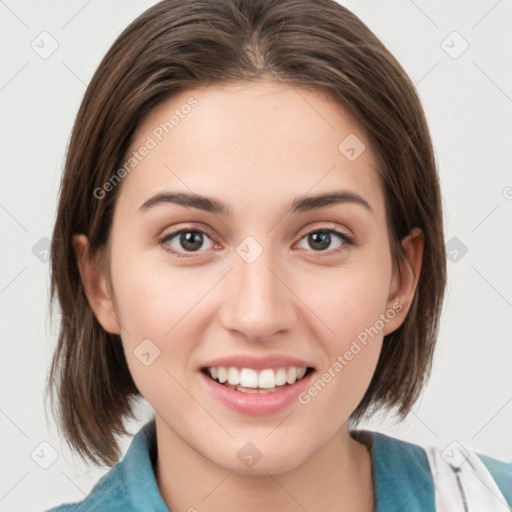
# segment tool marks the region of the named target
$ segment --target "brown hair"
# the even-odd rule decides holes
[[[425,239],[422,267],[412,305],[401,327],[385,337],[377,368],[366,393],[350,418],[352,425],[377,408],[396,408],[401,420],[407,415],[429,377],[446,281],[446,264],[440,191],[434,154],[425,116],[413,84],[397,61],[359,18],[333,0],[163,0],[145,11],[122,32],[102,60],[87,89],[76,118],[67,153],[51,247],[51,305],[57,296],[62,310],[58,343],[51,365],[47,385],[66,441],[82,458],[112,466],[121,456],[114,435],[127,435],[123,421],[134,414],[131,401],[140,395],[127,366],[120,338],[103,330],[90,308],[80,278],[72,244],[72,235],[86,233],[92,250],[103,248],[108,240],[119,185],[99,200],[93,192],[109,180],[122,164],[134,133],[151,111],[174,94],[194,87],[244,80],[268,80],[325,92],[350,112],[365,130],[379,162],[379,173],[386,200],[386,211],[391,252],[396,269],[405,259],[400,241],[416,226],[422,229]]]

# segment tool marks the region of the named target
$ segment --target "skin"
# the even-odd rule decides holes
[[[89,303],[106,331],[120,334],[131,373],[140,392],[155,410],[158,451],[156,474],[161,493],[170,510],[243,511],[372,511],[376,505],[370,455],[366,446],[349,436],[346,422],[368,388],[380,354],[383,336],[400,327],[414,296],[423,250],[422,232],[416,228],[402,243],[408,258],[401,277],[393,270],[386,223],[385,198],[377,176],[376,161],[364,131],[347,112],[322,93],[268,82],[238,83],[186,91],[162,104],[138,129],[129,152],[141,147],[154,129],[193,95],[199,103],[121,182],[107,252],[111,288],[98,258],[88,250],[87,236],[75,235],[74,245]],[[253,416],[230,410],[204,388],[198,368],[208,359],[235,354],[284,354],[305,359],[321,375],[343,354],[361,331],[370,326],[398,300],[403,309],[306,405],[297,403],[270,415]],[[150,197],[163,190],[201,193],[227,203],[234,214],[230,217],[163,203],[140,214],[139,207]],[[295,197],[331,191],[345,189],[363,196],[373,211],[351,202],[311,211],[284,215],[285,209]],[[191,228],[207,233],[195,252],[182,247],[179,235],[166,245],[191,257],[182,259],[164,250],[157,240],[180,229]],[[356,244],[348,245],[335,234],[323,252],[307,235],[332,226],[352,236]],[[351,162],[337,148],[349,134],[355,134],[366,146],[365,152]],[[160,356],[147,367],[132,352],[147,337],[160,349]],[[262,247],[261,255],[249,264],[235,250],[248,235]],[[248,442],[254,443],[263,456],[251,469],[244,466],[236,453]]]

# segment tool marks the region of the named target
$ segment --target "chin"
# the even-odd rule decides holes
[[[238,474],[256,476],[254,475],[268,476],[268,474],[276,475],[287,472],[296,468],[302,464],[309,454],[304,451],[303,443],[298,442],[297,446],[291,445],[284,441],[276,447],[271,445],[264,448],[259,449],[253,444],[249,442],[243,443],[241,448],[234,450],[234,457],[226,457],[226,452],[210,459],[214,463],[223,467],[228,470]]]

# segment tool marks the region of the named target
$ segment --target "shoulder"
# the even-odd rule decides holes
[[[476,452],[477,455],[486,467],[493,477],[506,500],[509,506],[512,507],[512,461],[508,462],[494,458],[482,453]]]
[[[144,509],[149,509],[160,512],[167,512],[168,510],[159,491],[153,467],[156,454],[156,443],[155,424],[153,419],[142,427],[132,440],[130,445],[123,459],[110,469],[96,484],[85,498],[80,502],[62,504],[44,512],[106,512],[139,512]]]
[[[421,446],[374,431],[364,431],[363,435],[370,443],[370,452],[372,456],[373,471],[377,505],[376,512],[382,512],[389,510],[403,510],[423,512],[435,510],[435,503],[434,486],[429,464],[425,452]]]
[[[363,431],[366,439],[371,438],[373,463],[377,497],[386,502],[398,499],[400,482],[402,482],[401,492],[406,491],[410,509],[411,504],[417,504],[418,510],[435,510],[435,488],[427,451],[433,447],[425,447],[374,431]],[[474,454],[478,457],[492,476],[507,502],[508,506],[512,506],[512,462],[506,462],[472,450]]]

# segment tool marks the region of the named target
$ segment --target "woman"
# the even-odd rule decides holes
[[[57,297],[63,313],[59,341],[50,372],[50,384],[64,436],[81,457],[113,466],[120,459],[115,435],[126,434],[123,421],[132,414],[133,401],[142,395],[156,412],[135,437],[128,451],[82,502],[52,510],[227,510],[441,510],[454,483],[461,507],[470,497],[496,509],[512,504],[512,465],[452,446],[449,452],[430,451],[376,432],[354,429],[358,421],[380,409],[394,410],[403,419],[410,411],[429,377],[446,280],[446,266],[439,182],[428,127],[414,87],[396,60],[358,18],[334,1],[163,1],[148,9],[121,34],[102,61],[85,94],[70,141],[52,244],[52,297]],[[474,473],[488,484],[476,497],[461,485]]]

